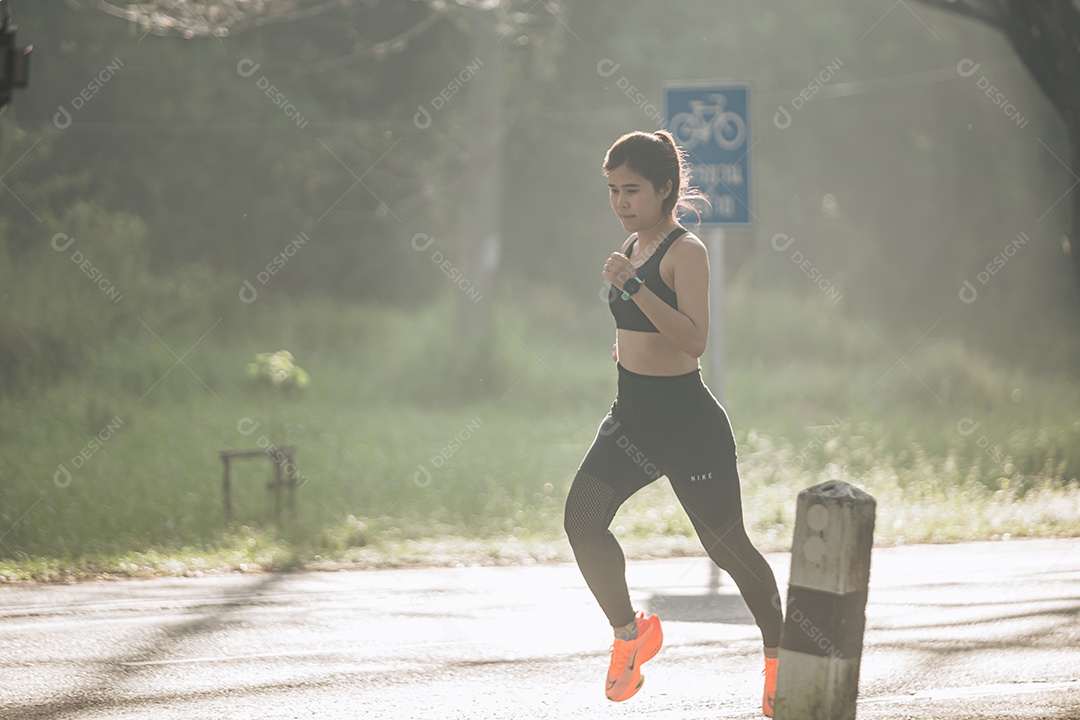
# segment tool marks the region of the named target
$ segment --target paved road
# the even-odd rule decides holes
[[[307,718],[499,719],[578,718],[759,718],[760,683],[759,636],[746,608],[730,586],[707,593],[708,565],[704,557],[630,563],[629,578],[639,606],[659,613],[665,622],[665,648],[646,668],[647,681],[638,696],[623,704],[608,703],[601,692],[611,633],[573,565],[236,575],[208,578],[105,581],[73,585],[0,587],[0,716],[6,720],[170,718],[193,720]],[[859,709],[860,719],[1031,719],[1080,720],[1080,540],[1034,540],[878,549],[874,554]],[[789,555],[768,556],[785,588]]]

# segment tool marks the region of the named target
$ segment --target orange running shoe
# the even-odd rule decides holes
[[[654,615],[646,618],[640,611],[636,617],[638,635],[635,640],[627,641],[615,638],[611,651],[611,660],[606,681],[606,695],[611,701],[619,702],[627,700],[639,690],[645,680],[639,667],[656,655],[662,644],[663,636],[659,618]]]
[[[776,690],[778,658],[765,657],[765,668],[763,672],[765,680],[762,709],[765,717],[772,718]]]

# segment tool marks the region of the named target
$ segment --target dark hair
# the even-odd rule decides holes
[[[636,131],[623,135],[608,150],[602,166],[603,173],[606,177],[611,171],[624,165],[646,178],[658,193],[670,181],[672,190],[662,203],[661,210],[673,219],[677,207],[697,211],[691,200],[707,200],[700,191],[689,186],[690,174],[685,159],[685,151],[677,146],[671,133],[666,130],[659,130],[653,133]]]

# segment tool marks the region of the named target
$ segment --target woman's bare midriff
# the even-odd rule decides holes
[[[618,329],[617,334],[618,363],[631,372],[646,375],[672,376],[693,372],[699,368],[698,359],[681,351],[659,333],[642,332],[632,330]]]

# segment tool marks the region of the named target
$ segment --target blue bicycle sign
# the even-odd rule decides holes
[[[744,144],[746,137],[746,122],[740,114],[725,110],[726,96],[721,93],[710,93],[707,97],[708,102],[701,100],[690,100],[690,112],[680,112],[670,120],[669,128],[678,143],[690,150],[702,143],[714,142],[725,150],[734,150]]]
[[[749,117],[750,91],[746,83],[692,82],[688,83],[665,83],[663,88],[664,114],[668,120],[666,125],[679,145],[685,148],[691,168],[691,181],[709,201],[709,207],[701,208],[701,226],[750,226],[752,218],[750,188],[750,121]],[[697,218],[691,215],[689,219],[693,223]]]

